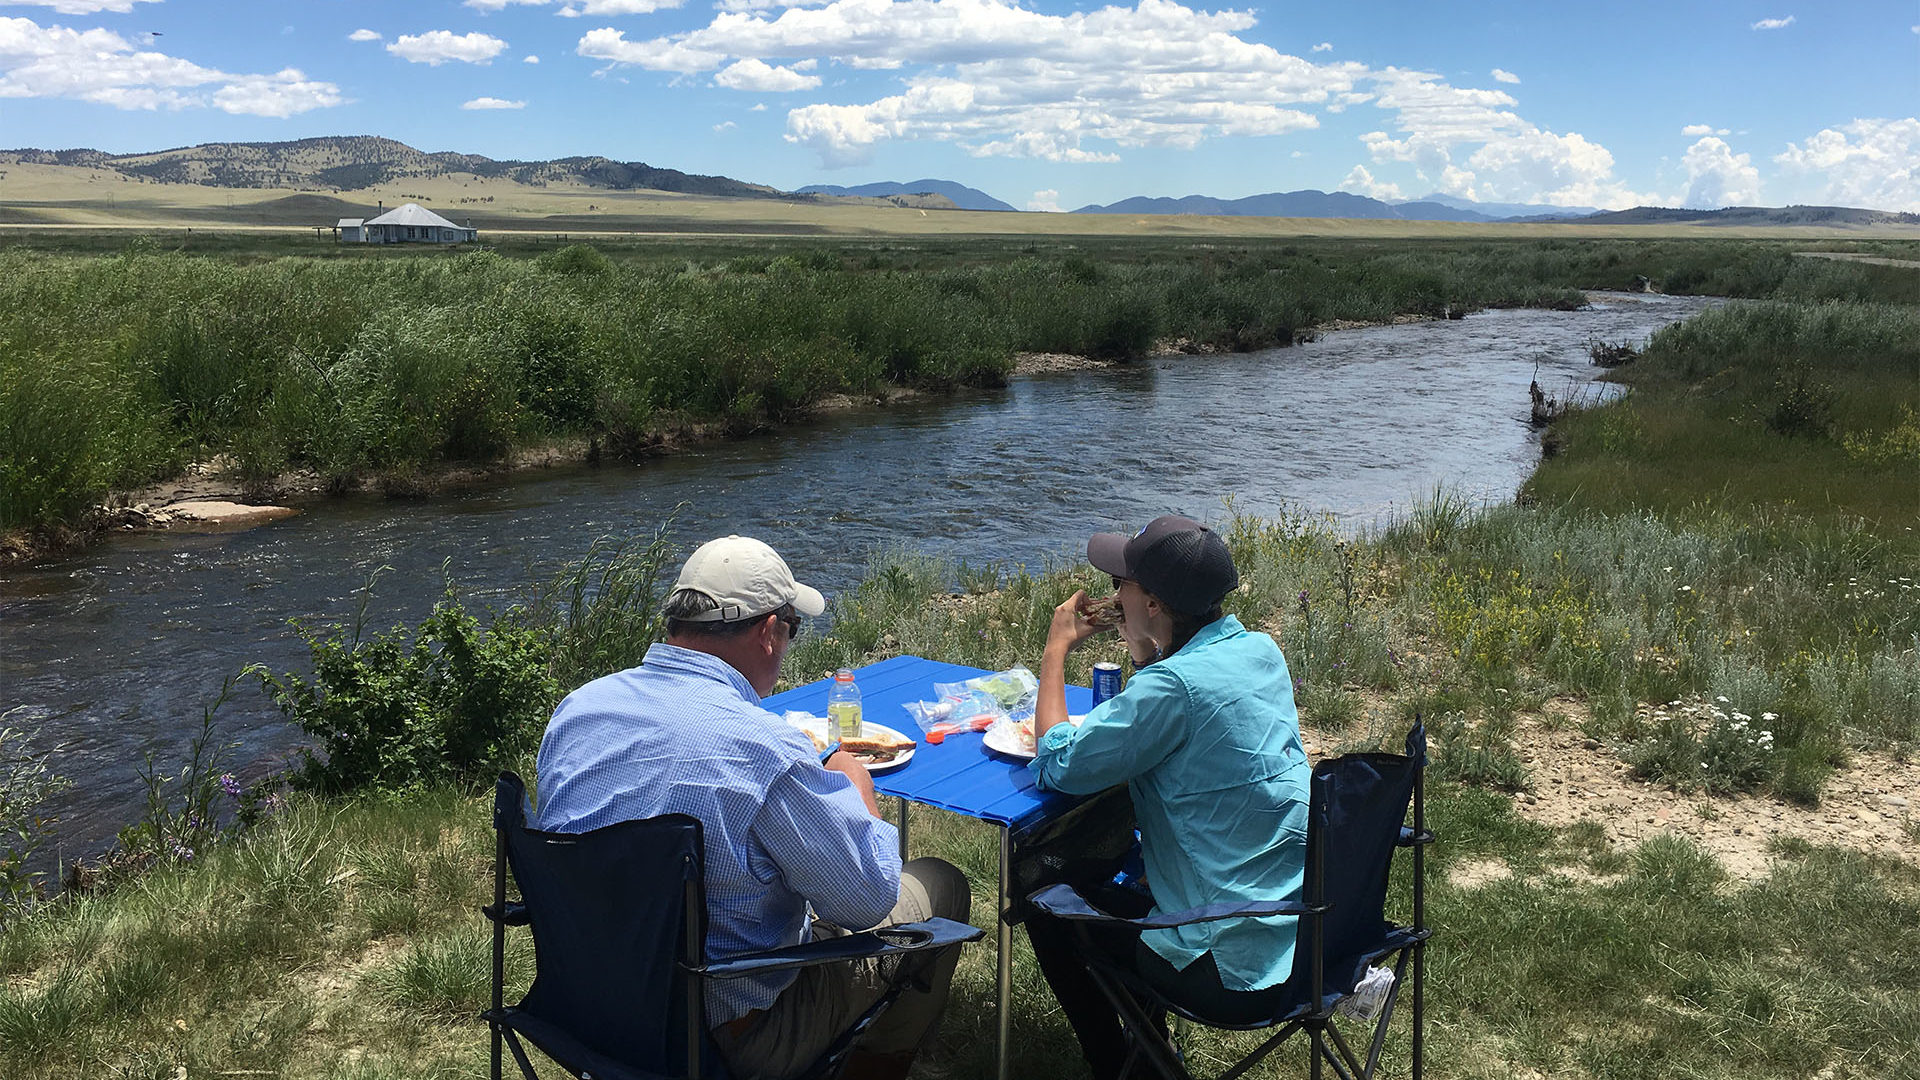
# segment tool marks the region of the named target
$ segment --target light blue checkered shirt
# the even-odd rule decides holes
[[[797,944],[808,938],[808,907],[836,925],[860,930],[882,922],[897,900],[901,867],[896,829],[871,815],[847,778],[822,767],[808,737],[759,705],[759,697],[738,670],[714,656],[666,644],[654,644],[640,666],[592,681],[567,697],[555,711],[539,751],[537,829],[567,833],[583,832],[616,822],[681,812],[704,824],[708,926],[705,954],[711,959]],[[796,976],[785,972],[708,983],[707,1022],[715,1026],[770,1004]]]

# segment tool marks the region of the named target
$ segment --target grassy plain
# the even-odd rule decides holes
[[[1203,242],[1155,237],[899,238],[823,241],[605,237],[593,246],[528,235],[490,250],[398,250],[320,245],[299,237],[211,232],[135,238],[100,249],[98,233],[20,233],[0,249],[0,530],[84,526],[106,495],[178,474],[190,463],[218,458],[240,484],[265,496],[292,470],[337,489],[369,483],[414,493],[447,467],[500,464],[518,449],[562,440],[615,456],[641,455],[702,432],[745,432],[807,413],[828,397],[1003,381],[1021,350],[1132,358],[1169,339],[1197,349],[1241,350],[1286,344],[1324,322],[1436,317],[1487,306],[1579,304],[1581,288],[1631,288],[1644,277],[1671,291],[1787,299],[1905,299],[1915,275],[1895,267],[1793,258],[1794,244],[1778,241],[1237,239]],[[1916,245],[1884,240],[1861,247],[1877,257],[1910,255]]]
[[[1348,537],[1309,517],[1226,523],[1245,585],[1228,607],[1282,642],[1321,750],[1392,744],[1418,709],[1435,739],[1429,815],[1435,827],[1428,1069],[1443,1078],[1569,1077],[1611,1080],[1919,1077],[1920,867],[1884,853],[1776,839],[1764,874],[1732,879],[1711,853],[1674,836],[1621,844],[1597,818],[1554,830],[1516,809],[1540,785],[1518,743],[1524,725],[1571,725],[1631,765],[1631,782],[1693,792],[1766,792],[1781,806],[1818,802],[1824,777],[1868,748],[1911,757],[1920,744],[1920,558],[1900,482],[1913,480],[1914,271],[1792,258],[1793,244],[1612,241],[1381,245],[1237,242],[1225,250],[1118,240],[1076,250],[1021,252],[1049,282],[1094,273],[1089,290],[1163,296],[1178,266],[1201,266],[1189,284],[1307,277],[1311,266],[1357,282],[1345,303],[1376,312],[1470,295],[1502,270],[1544,294],[1649,276],[1672,288],[1761,298],[1663,333],[1623,375],[1635,385],[1626,402],[1570,419],[1522,505],[1474,511],[1443,493],[1379,533]],[[372,772],[349,795],[296,794],[252,829],[230,829],[174,802],[128,838],[149,869],[112,878],[113,888],[15,912],[0,935],[0,1073],[17,1077],[271,1075],[291,1078],[473,1076],[484,1071],[486,940],[479,917],[491,848],[485,799],[472,793],[494,764],[517,764],[538,730],[538,708],[462,781]],[[965,567],[893,550],[791,652],[789,681],[903,652],[996,668],[1037,658],[1049,610],[1075,588],[1099,586],[1087,568]],[[518,654],[545,640],[521,675],[557,690],[636,660],[657,627],[658,574],[675,563],[651,548],[604,549],[538,604],[490,628]],[[203,297],[295,297],[326,270],[310,260],[141,253],[97,259],[14,255],[24,299],[137,295],[152,283],[211,281]],[[992,281],[1006,248],[890,242],[888,247],[791,246],[774,255],[700,255],[697,280],[752,284],[932,279],[946,297]],[[965,954],[939,1054],[919,1076],[989,1077],[994,1023],[992,950]],[[1072,1038],[1024,949],[1016,959],[1014,1037],[1020,1075],[1079,1076]],[[637,276],[687,256],[639,245],[468,266],[551,303],[577,270]],[[329,654],[323,629],[325,729],[354,739],[351,689],[409,675],[407,631],[383,648]],[[997,844],[986,827],[928,810],[916,815],[916,850],[956,862],[976,884],[976,921],[989,923]],[[443,300],[462,284],[437,256],[375,261],[386,282]],[[1238,1039],[1194,1034],[1188,1059],[1213,1068]],[[1110,643],[1075,655],[1071,678],[1115,652]],[[456,623],[443,617],[411,637],[432,647]],[[1404,1023],[1389,1046],[1388,1071],[1404,1075]],[[1506,873],[1482,879],[1458,871],[1486,863]],[[1220,333],[1252,324],[1215,311]],[[1287,1056],[1265,1076],[1301,1073]]]
[[[316,225],[329,228],[340,218],[372,216],[380,205],[391,208],[413,200],[459,223],[472,221],[488,244],[502,238],[489,233],[561,234],[598,243],[602,235],[630,234],[919,238],[983,236],[1076,237],[1152,237],[1177,240],[1224,238],[1485,239],[1600,238],[1793,239],[1842,243],[1871,239],[1920,240],[1920,227],[1892,227],[1870,230],[1816,226],[1738,228],[1686,225],[1583,226],[1546,223],[1465,223],[1372,220],[944,211],[811,200],[716,198],[650,190],[616,191],[579,185],[534,186],[467,175],[415,178],[357,191],[241,189],[144,181],[101,170],[49,165],[0,165],[0,225],[59,229],[273,231],[310,238]]]

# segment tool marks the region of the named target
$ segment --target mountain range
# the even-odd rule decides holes
[[[575,156],[546,161],[498,160],[471,154],[421,151],[395,140],[376,136],[338,136],[265,143],[212,143],[139,154],[112,154],[92,149],[0,151],[0,164],[60,165],[117,173],[127,180],[233,188],[358,191],[415,178],[469,177],[504,181],[535,188],[568,185],[617,191],[661,191],[695,196],[786,201],[847,200],[929,210],[1016,211],[1012,205],[960,183],[932,178],[851,186],[810,185],[791,193],[771,186],[594,156]],[[1920,225],[1920,215],[1838,207],[1734,207],[1712,211],[1649,207],[1604,213],[1592,207],[1481,203],[1436,193],[1415,200],[1388,202],[1356,194],[1308,189],[1225,199],[1196,195],[1175,198],[1142,196],[1076,209],[1075,214],[1198,215],[1476,222],[1547,221],[1583,224],[1834,225]]]
[[[951,181],[935,179],[924,179],[904,183],[894,182],[879,182],[850,187],[831,185],[809,185],[798,189],[797,194],[825,194],[842,197],[886,198],[907,195],[940,195],[950,200],[955,208],[963,210],[996,211],[1016,211],[1015,207],[974,188]]]

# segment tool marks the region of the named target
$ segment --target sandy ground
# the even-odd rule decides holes
[[[1585,708],[1571,699],[1557,699],[1549,707],[1567,720],[1550,725],[1537,718],[1522,719],[1516,741],[1531,778],[1530,790],[1512,795],[1516,811],[1526,818],[1558,828],[1584,821],[1599,822],[1615,850],[1628,850],[1662,833],[1685,837],[1716,856],[1734,880],[1755,880],[1769,872],[1769,844],[1775,837],[1793,837],[1813,843],[1843,845],[1863,852],[1895,857],[1920,867],[1920,760],[1901,760],[1880,752],[1855,752],[1845,767],[1827,779],[1819,806],[1805,807],[1764,795],[1717,796],[1684,792],[1635,778],[1616,750],[1582,734],[1578,722]],[[1455,868],[1455,883],[1472,884],[1505,876],[1510,872],[1502,862],[1476,862]]]

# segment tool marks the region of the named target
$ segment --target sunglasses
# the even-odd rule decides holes
[[[787,636],[790,641],[796,638],[804,620],[797,615],[782,615],[777,617],[787,626]]]
[[[1111,576],[1111,580],[1114,591],[1118,592],[1123,584],[1129,583],[1132,579],[1129,579],[1117,576]]]

